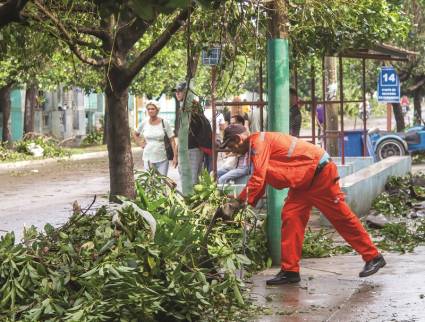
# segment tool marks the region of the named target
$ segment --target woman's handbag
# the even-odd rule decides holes
[[[164,122],[162,119],[162,125],[164,132],[164,142],[167,158],[169,160],[173,160],[174,156],[174,154],[170,140],[170,139],[167,134],[165,129]]]

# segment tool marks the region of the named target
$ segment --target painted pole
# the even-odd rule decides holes
[[[267,63],[268,85],[268,127],[270,131],[277,132],[289,133],[289,52],[287,26],[287,9],[285,0],[275,0],[272,6],[269,30],[271,36],[267,44]],[[281,210],[287,191],[278,190],[268,187],[267,198],[268,203],[267,212],[267,232],[270,254],[274,265],[279,265],[281,256]]]

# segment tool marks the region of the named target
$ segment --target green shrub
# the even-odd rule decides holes
[[[17,141],[14,145],[17,152],[29,155],[32,155],[29,149],[29,145],[33,143],[43,148],[43,157],[49,158],[50,157],[60,157],[69,156],[70,152],[66,149],[59,146],[57,141],[49,137],[39,136],[39,137]]]
[[[82,143],[84,145],[99,145],[103,144],[103,129],[99,129],[91,132],[85,137]]]

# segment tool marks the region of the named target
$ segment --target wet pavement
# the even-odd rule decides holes
[[[266,280],[273,277],[280,268],[266,270],[253,277],[251,287],[252,297],[255,303],[264,307],[264,312],[252,320],[259,322],[271,322],[286,321],[290,322],[309,321],[363,322],[368,321],[385,322],[389,321],[406,322],[425,322],[425,245],[416,248],[414,253],[403,254],[391,253],[383,253],[386,260],[387,265],[374,275],[366,278],[359,278],[358,275],[364,264],[360,256],[354,255],[343,255],[327,258],[303,259],[301,263],[301,273],[302,281],[298,284],[270,287],[265,284]],[[412,173],[425,172],[425,164],[412,165]],[[313,215],[309,223],[313,226],[317,226],[321,222]]]
[[[13,230],[19,237],[24,226],[35,226],[41,228],[48,222],[54,225],[63,224],[72,213],[72,203],[77,200],[83,208],[89,205],[97,194],[97,202],[95,206],[107,201],[106,195],[109,189],[109,180],[108,163],[106,158],[79,161],[60,161],[46,165],[28,166],[24,168],[12,170],[0,173],[0,230],[5,231]]]
[[[265,281],[277,273],[278,269],[267,270],[255,276],[253,280],[252,295],[256,303],[266,307],[265,314],[258,316],[255,321],[269,322],[286,321],[397,321],[425,321],[425,276],[424,272],[425,262],[425,247],[418,247],[414,253],[401,255],[392,253],[384,254],[387,265],[374,275],[363,279],[357,277],[363,263],[360,256],[346,255],[320,259],[302,259],[301,270],[302,281],[298,284],[269,287],[265,285]]]

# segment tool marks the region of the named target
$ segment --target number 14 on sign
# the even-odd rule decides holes
[[[383,75],[383,79],[385,83],[390,82],[394,83],[396,82],[396,78],[395,73],[384,73]]]

